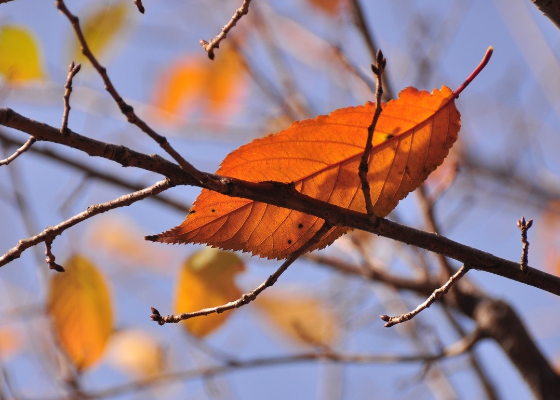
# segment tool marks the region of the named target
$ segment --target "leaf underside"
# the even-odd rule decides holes
[[[230,153],[216,173],[254,182],[273,181],[292,183],[301,193],[338,206],[365,213],[365,203],[358,172],[358,168],[367,138],[367,131],[375,111],[375,104],[369,102],[364,105],[336,110],[329,115],[293,123],[288,129],[251,142]],[[390,213],[401,199],[414,190],[442,163],[456,139],[460,128],[460,115],[454,104],[454,93],[445,85],[440,91],[436,89],[431,93],[408,87],[399,94],[399,98],[384,105],[374,133],[372,154],[369,164],[368,180],[370,184],[372,201],[376,216],[383,217]],[[171,243],[202,243],[228,250],[240,250],[271,259],[284,259],[307,242],[322,225],[323,219],[296,211],[241,198],[234,198],[204,189],[196,200],[190,213],[181,225],[156,236],[157,241]],[[348,227],[333,227],[313,249],[323,248],[348,231]]]

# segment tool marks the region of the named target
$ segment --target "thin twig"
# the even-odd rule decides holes
[[[133,107],[126,103],[116,90],[109,77],[106,68],[101,65],[91,51],[86,41],[80,25],[78,17],[72,14],[66,6],[63,0],[56,0],[56,8],[68,18],[73,28],[81,47],[82,53],[90,62],[99,74],[105,84],[105,88],[115,101],[121,111],[127,118],[128,122],[134,124],[154,140],[187,172],[200,182],[212,188],[218,189],[223,188],[223,184],[210,178],[207,174],[202,173],[180,155],[169,143],[165,137],[157,133],[153,129],[137,116],[133,109]]]
[[[372,70],[376,77],[377,84],[376,95],[376,107],[372,121],[368,129],[368,135],[364,150],[359,167],[359,176],[361,181],[362,189],[365,199],[366,208],[368,216],[371,222],[375,221],[376,217],[374,213],[374,208],[371,200],[370,187],[367,177],[371,155],[373,137],[378,120],[382,110],[381,99],[383,92],[382,78],[386,64],[386,61],[380,49],[376,54],[375,66],[372,64]]]
[[[10,156],[2,160],[0,160],[0,166],[9,164],[22,154],[31,148],[31,147],[36,141],[35,137],[31,137],[20,147]]]
[[[223,26],[221,32],[216,36],[208,42],[204,40],[200,40],[201,45],[207,53],[209,58],[213,60],[215,56],[213,50],[219,48],[220,42],[226,38],[227,34],[237,23],[244,15],[248,14],[250,4],[252,0],[243,0],[241,7],[237,9],[227,24]]]
[[[46,257],[45,261],[49,267],[49,268],[58,272],[65,272],[65,269],[61,266],[55,262],[55,257],[53,253],[52,252],[52,240],[48,240],[44,242],[46,247],[45,253]]]
[[[521,258],[520,261],[520,267],[522,272],[527,272],[528,263],[528,259],[529,243],[527,237],[527,232],[531,227],[533,223],[533,220],[526,221],[523,216],[522,219],[517,221],[517,225],[521,232],[521,241],[523,245]]]
[[[124,195],[111,201],[90,206],[87,210],[70,218],[55,226],[49,227],[44,230],[40,233],[30,238],[20,240],[17,245],[0,257],[0,267],[18,258],[27,249],[39,243],[43,242],[48,243],[47,251],[55,238],[69,228],[87,219],[110,210],[130,205],[151,196],[154,196],[173,186],[170,180],[166,178],[153,185],[142,190],[132,193]]]
[[[203,316],[215,313],[219,313],[241,307],[253,301],[261,292],[275,284],[279,277],[287,270],[290,265],[319,242],[332,227],[326,221],[319,230],[314,235],[314,236],[301,247],[289,256],[280,267],[261,284],[250,292],[242,295],[239,299],[217,307],[207,308],[194,312],[175,315],[161,316],[158,310],[152,307],[152,320],[158,322],[160,326],[169,323],[177,323],[184,320],[199,316]]]
[[[352,0],[355,22],[365,42],[371,57],[374,58],[376,57],[377,47],[370,29],[364,15],[364,12],[362,8],[359,0]],[[383,80],[384,85],[389,99],[393,93],[386,75],[384,75]]]
[[[408,313],[398,316],[390,317],[387,315],[381,315],[380,318],[386,322],[385,327],[390,327],[395,325],[412,319],[422,311],[428,308],[437,300],[449,291],[453,285],[457,282],[467,273],[470,268],[465,265],[463,265],[443,286],[435,290],[425,302],[421,304],[414,310]]]
[[[142,0],[133,0],[133,1],[137,8],[139,12],[143,14],[145,13],[145,9],[142,3]]]
[[[74,76],[79,72],[81,68],[81,64],[75,65],[73,60],[70,64],[67,79],[64,87],[65,89],[64,96],[63,94],[64,109],[62,121],[62,125],[60,130],[62,134],[66,134],[68,130],[68,120],[71,107],[69,102],[72,89],[72,81]]]

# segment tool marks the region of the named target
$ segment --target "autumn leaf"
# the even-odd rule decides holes
[[[329,115],[294,123],[291,127],[279,133],[255,140],[229,154],[222,163],[217,173],[254,182],[275,181],[290,183],[301,193],[341,207],[365,213],[365,203],[358,174],[358,168],[375,108],[375,104],[367,103],[363,106],[340,109]],[[430,93],[409,87],[400,93],[399,98],[384,105],[374,134],[372,156],[370,160],[368,177],[375,214],[383,218],[410,192],[417,188],[437,166],[442,163],[456,139],[460,128],[460,115],[454,104],[455,94],[445,86]],[[266,258],[285,258],[304,244],[320,229],[323,220],[303,213],[241,198],[233,198],[204,189],[197,199],[190,213],[181,225],[149,239],[169,243],[204,243],[225,249],[247,251]],[[313,249],[324,248],[349,229],[343,227],[335,227],[330,230]]]
[[[265,315],[267,320],[271,321],[274,326],[274,331],[279,332],[285,337],[297,344],[304,345],[331,345],[336,341],[340,334],[339,329],[339,322],[329,306],[325,304],[318,299],[308,295],[300,295],[292,293],[286,293],[276,292],[273,296],[267,292],[257,298],[255,304]]]
[[[27,29],[21,26],[9,25],[5,25],[0,28],[0,74],[9,82],[22,82],[31,80],[42,79],[45,75],[43,70],[40,52],[40,48],[33,34]]]
[[[244,270],[244,265],[241,259],[235,254],[211,248],[207,248],[194,254],[186,261],[181,270],[178,283],[175,302],[175,312],[180,313],[197,311],[204,308],[220,306],[241,296],[241,292],[234,282],[235,275]],[[182,322],[189,333],[197,337],[203,337],[214,331],[224,323],[231,313],[223,313],[210,315],[202,318],[193,318]]]
[[[53,321],[53,326],[62,348],[78,370],[84,370],[90,367],[102,356],[112,329],[112,311],[111,302],[107,286],[103,277],[98,271],[95,266],[82,256],[75,255],[64,266],[66,272],[54,275],[49,283],[47,306]]]
[[[112,43],[122,34],[127,23],[126,19],[130,10],[129,2],[125,0],[121,0],[107,4],[96,5],[96,8],[89,13],[81,21],[81,28],[89,48],[94,55],[98,58],[102,56],[109,48]],[[74,35],[71,53],[71,60],[84,61],[86,57],[82,54],[80,45]]]
[[[333,16],[337,14],[340,10],[341,6],[346,0],[308,0],[308,2],[318,9],[324,12],[329,15]]]
[[[13,328],[7,327],[0,327],[0,361],[6,361],[12,356],[18,352],[23,346],[23,339],[20,332]]]
[[[244,93],[245,79],[244,69],[238,52],[226,46],[220,53],[220,57],[210,63],[206,55],[192,56],[179,60],[167,68],[160,74],[160,78],[155,86],[155,91],[152,103],[165,113],[159,115],[163,123],[172,123],[174,119],[167,117],[171,114],[176,117],[182,114],[191,114],[195,111],[210,115],[223,117],[229,115],[235,111]]]
[[[125,330],[112,335],[110,343],[109,361],[119,369],[138,378],[151,378],[161,373],[165,368],[165,361],[164,352],[162,348],[152,336],[140,330]]]

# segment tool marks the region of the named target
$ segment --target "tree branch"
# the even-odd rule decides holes
[[[452,258],[475,269],[491,273],[550,292],[560,296],[560,278],[528,266],[526,274],[520,271],[518,263],[504,259],[454,241],[434,233],[429,233],[384,219],[378,218],[375,224],[370,223],[366,214],[344,208],[312,198],[294,190],[289,185],[270,182],[255,183],[208,173],[215,180],[219,180],[223,185],[218,192],[233,197],[240,197],[298,211],[321,218],[333,226],[343,226],[366,231]],[[133,166],[167,176],[173,185],[189,185],[210,188],[176,165],[156,155],[149,156],[124,147],[98,141],[70,131],[64,138],[57,129],[45,124],[28,119],[10,109],[0,107],[0,124],[28,133],[38,139],[62,144],[83,151],[92,156],[98,156],[112,160],[124,166]]]
[[[128,194],[108,202],[90,206],[87,210],[55,226],[49,227],[44,230],[35,236],[25,239],[19,241],[17,245],[0,257],[0,267],[20,257],[25,250],[39,243],[44,242],[47,244],[47,262],[51,268],[59,270],[54,263],[54,256],[52,256],[51,247],[53,240],[59,235],[69,228],[81,222],[94,216],[108,211],[117,208],[128,206],[138,201],[157,194],[173,186],[170,180],[166,178],[151,186],[140,191]]]
[[[237,23],[244,15],[248,14],[250,4],[252,0],[243,0],[241,7],[236,10],[234,14],[230,20],[227,24],[223,26],[221,32],[215,37],[208,42],[204,40],[200,40],[201,45],[207,53],[210,60],[213,60],[215,56],[213,51],[218,48],[222,40],[226,38],[227,34]]]
[[[200,316],[204,316],[215,313],[219,313],[241,307],[255,300],[257,296],[269,287],[273,286],[279,278],[288,268],[292,264],[302,255],[315,245],[327,234],[331,227],[328,223],[323,223],[322,227],[301,247],[290,255],[274,273],[267,278],[268,279],[250,292],[251,293],[244,294],[238,299],[229,303],[215,307],[203,309],[198,311],[176,315],[161,316],[158,310],[152,307],[152,320],[158,322],[159,325],[163,325],[166,323],[177,323],[184,320]]]

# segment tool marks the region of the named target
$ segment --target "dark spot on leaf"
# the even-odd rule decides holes
[[[286,242],[288,242],[288,244],[292,244],[292,240],[290,239]]]
[[[303,224],[301,222],[298,226],[299,229],[303,228]]]
[[[197,211],[195,210],[191,210],[190,209],[189,214],[193,214]]]
[[[216,210],[215,209],[211,209],[211,211],[213,214]]]
[[[387,134],[386,139],[387,140],[391,139],[395,137],[395,135],[391,134]]]

